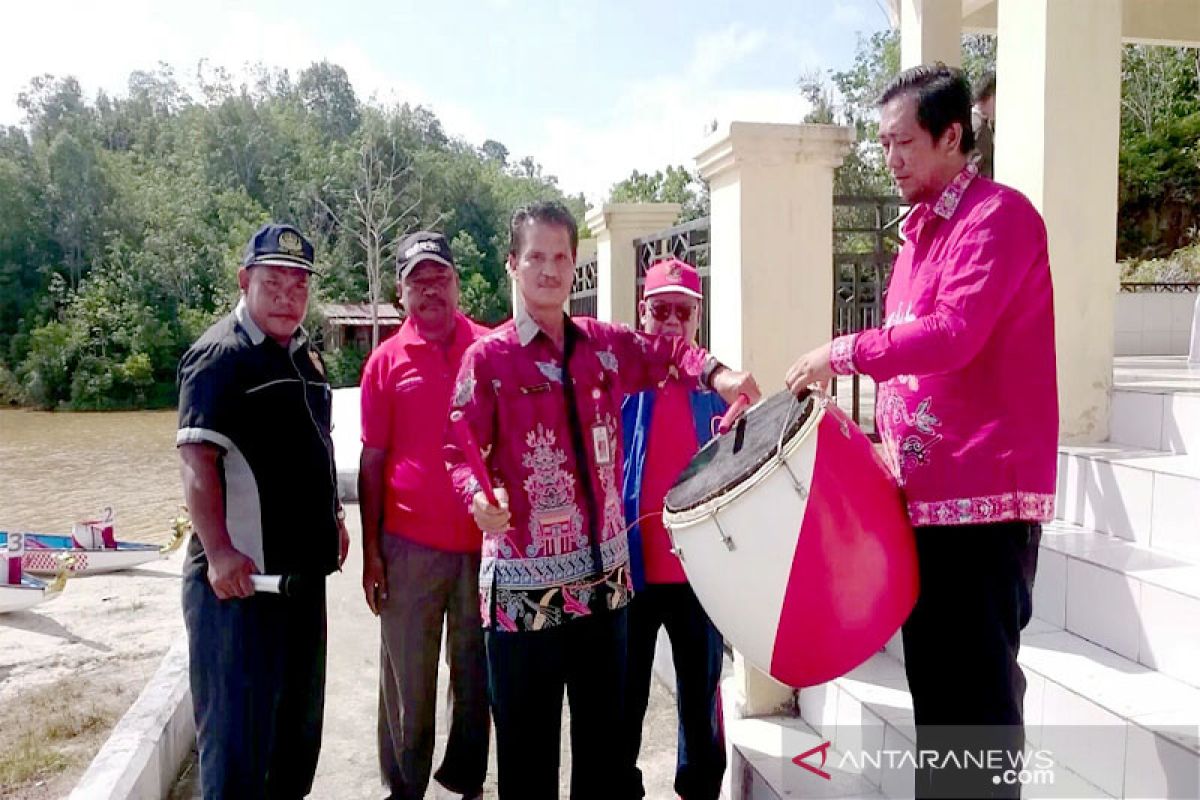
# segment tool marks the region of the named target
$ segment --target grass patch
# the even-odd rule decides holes
[[[84,740],[108,730],[118,716],[111,703],[111,690],[93,682],[69,678],[18,694],[10,708],[0,729],[0,797],[33,783],[45,781],[63,772],[87,756],[87,748],[77,746]]]

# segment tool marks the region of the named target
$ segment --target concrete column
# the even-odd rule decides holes
[[[766,394],[782,389],[786,369],[798,355],[831,339],[832,325],[833,271],[832,259],[832,212],[833,172],[848,152],[854,137],[852,129],[838,126],[773,124],[733,122],[728,131],[716,134],[696,158],[700,176],[709,182],[711,194],[711,351],[727,365],[751,370]],[[738,653],[735,658],[735,681],[743,716],[795,714],[795,692],[746,663]]]
[[[1122,0],[999,0],[998,21],[996,179],[1025,193],[1045,217],[1049,238],[1049,256],[1054,283],[1061,439],[1082,444],[1107,439],[1114,336],[1114,310],[1118,273],[1115,263],[1120,109]]]
[[[962,7],[960,0],[901,0],[900,28],[901,32],[901,68],[906,69],[925,64],[931,64],[940,61],[950,66],[961,67]]]
[[[711,350],[728,366],[751,370],[765,392],[781,390],[786,370],[798,355],[829,340],[832,329],[833,268],[832,263],[832,209],[833,171],[848,153],[855,135],[848,127],[734,122],[727,131],[715,135],[695,160],[702,178],[709,181],[711,193]]]
[[[587,215],[586,224],[595,237],[598,268],[598,319],[636,325],[636,259],[632,244],[634,239],[658,232],[673,225],[678,218],[681,206],[674,203],[616,203],[604,205]]]
[[[576,265],[582,264],[595,257],[597,252],[597,240],[593,237],[579,240],[576,253]],[[564,311],[569,314],[571,310],[571,299],[569,295],[567,299],[564,303]]]

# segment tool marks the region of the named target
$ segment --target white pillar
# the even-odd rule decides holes
[[[833,172],[850,149],[854,136],[853,129],[837,126],[733,122],[727,132],[718,134],[696,158],[700,176],[709,182],[711,193],[711,286],[710,339],[712,352],[729,366],[751,370],[765,392],[781,389],[787,368],[798,355],[831,339],[832,325],[833,270],[832,263],[832,210]]]
[[[853,129],[838,126],[772,124],[733,122],[727,132],[716,134],[696,158],[700,176],[709,182],[711,194],[711,271],[710,336],[712,352],[729,366],[751,370],[765,393],[783,389],[786,369],[798,355],[831,339],[832,327],[833,277],[832,248],[833,172],[851,148]],[[795,714],[795,692],[746,663],[739,653],[735,658],[735,683],[743,716]]]
[[[1115,295],[1117,290],[1116,237],[1121,71],[1122,0],[999,0],[998,21],[996,179],[1024,192],[1045,217],[1049,239],[1049,257],[1054,282],[1061,437],[1066,442],[1097,442],[1107,438],[1113,352]]]
[[[586,224],[595,237],[598,271],[598,319],[636,325],[636,259],[632,244],[634,239],[658,232],[673,225],[678,217],[681,206],[675,203],[616,203],[604,205],[587,215]]]
[[[960,0],[901,0],[900,28],[901,32],[901,68],[904,69],[940,61],[950,66],[961,67],[962,7]]]

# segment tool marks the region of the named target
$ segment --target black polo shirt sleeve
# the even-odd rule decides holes
[[[237,416],[236,402],[239,393],[236,385],[235,354],[228,349],[218,346],[191,348],[181,360],[178,373],[179,395],[179,422],[175,445],[210,443],[227,452],[234,449],[234,427]]]

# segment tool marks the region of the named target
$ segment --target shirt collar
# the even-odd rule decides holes
[[[943,191],[933,208],[933,212],[944,219],[948,220],[952,218],[956,211],[967,188],[978,175],[979,171],[977,164],[970,160]]]
[[[261,345],[266,340],[266,335],[253,319],[250,314],[244,299],[240,299],[235,309],[235,316],[238,322],[247,333],[255,346]]]
[[[528,346],[542,331],[538,324],[525,308],[521,308],[514,318],[514,323],[518,336],[518,340],[522,347]],[[571,327],[581,338],[587,338],[587,332],[575,323],[570,316],[564,313],[564,324]]]
[[[249,336],[253,345],[258,346],[264,343],[267,337],[251,316],[245,303],[245,299],[241,298],[234,310],[236,320]],[[303,326],[299,326],[293,335],[288,347],[289,353],[293,353],[307,341],[307,334]]]
[[[411,316],[406,318],[399,332],[396,334],[403,346],[407,348],[411,346],[426,347],[431,344],[420,332]],[[461,346],[465,348],[470,342],[470,321],[462,312],[456,311],[454,332],[451,344],[455,347]]]

